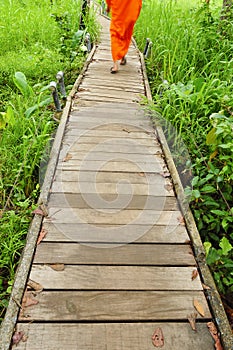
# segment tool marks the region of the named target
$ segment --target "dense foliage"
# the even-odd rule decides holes
[[[46,156],[51,143],[51,136],[56,127],[53,117],[55,110],[48,85],[50,81],[54,81],[58,71],[64,71],[66,84],[73,84],[84,62],[86,47],[85,36],[88,31],[93,39],[97,36],[98,29],[95,24],[94,13],[90,13],[88,17],[82,18],[86,28],[80,28],[81,3],[79,0],[53,1],[42,0],[38,1],[26,0],[5,0],[0,2],[0,40],[1,44],[0,63],[0,200],[1,204],[0,213],[1,226],[0,237],[0,249],[1,253],[0,266],[0,318],[2,317],[7,303],[21,251],[24,245],[29,223],[32,217],[32,211],[38,196],[40,184],[43,180],[43,159],[46,166]]]
[[[231,19],[233,14],[229,11],[223,17],[222,6],[222,1],[210,1],[210,5],[203,1],[170,1],[146,0],[137,27],[136,36],[142,50],[147,37],[153,42],[152,51],[146,62],[154,100],[153,110],[160,113],[167,122],[161,121],[166,128],[167,137],[171,139],[171,124],[176,131],[173,135],[173,147],[176,151],[173,156],[184,180],[185,185],[187,185],[187,177],[190,173],[190,160],[191,160],[192,186],[187,186],[186,190],[197,225],[203,240],[207,255],[207,261],[211,269],[220,292],[226,295],[233,295],[233,174],[233,87],[232,83],[233,65],[233,35]],[[183,159],[179,149],[180,139],[186,146],[191,159]]]

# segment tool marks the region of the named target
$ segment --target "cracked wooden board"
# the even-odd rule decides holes
[[[111,242],[122,243],[125,239],[121,241],[119,237],[111,235],[111,231],[114,227],[107,225],[97,225],[93,228],[88,225],[82,224],[77,226],[76,224],[61,224],[57,225],[49,222],[43,224],[43,228],[48,232],[43,242],[67,242],[100,243],[102,242],[107,243],[111,238]],[[190,241],[186,228],[180,225],[172,226],[144,226],[144,232],[142,232],[140,225],[129,225],[127,228],[127,241],[137,243],[165,243],[188,244]],[[118,228],[120,225],[116,225]],[[95,229],[95,228],[97,228],[97,233]]]
[[[30,321],[41,321],[45,320],[50,321],[105,321],[118,321],[125,320],[129,321],[136,320],[186,320],[188,315],[194,312],[193,301],[195,298],[201,303],[205,312],[205,317],[197,316],[200,319],[209,320],[211,317],[205,297],[203,293],[198,291],[174,291],[172,292],[164,291],[81,291],[43,291],[34,298],[38,301],[38,304],[24,310],[20,313],[19,320]]]
[[[82,350],[124,350],[128,349],[141,350],[154,350],[155,348],[152,343],[152,335],[155,329],[161,328],[164,335],[164,345],[163,350],[187,350],[214,349],[214,343],[205,323],[197,323],[197,332],[193,332],[189,324],[176,322],[174,323],[169,322],[163,323],[148,322],[144,323],[100,323],[85,323],[87,324],[74,323],[68,324],[59,322],[51,324],[47,323],[40,323],[18,324],[18,330],[23,331],[28,338],[26,342],[21,342],[13,349],[20,350],[55,350],[68,349],[73,350],[77,349]],[[51,334],[56,335],[51,337]]]
[[[48,265],[33,265],[29,278],[34,281],[41,284],[44,290],[124,290],[154,290],[175,291],[180,290],[189,291],[202,290],[202,285],[199,276],[193,280],[192,279],[193,267],[180,267],[178,270],[177,267],[164,267],[152,266],[148,267],[140,266],[96,266],[84,265],[80,266],[74,265],[65,265],[63,271],[57,271]],[[136,275],[138,279],[134,279]]]
[[[35,264],[52,264],[56,263],[71,264],[116,265],[130,265],[151,266],[155,265],[160,266],[195,266],[196,263],[189,245],[178,245],[144,244],[110,244],[99,244],[59,243],[47,243],[43,242],[37,247],[34,262]],[[109,235],[109,239],[108,242],[111,242],[111,232],[108,231]],[[113,242],[116,238],[116,233],[113,231]],[[129,240],[129,236],[124,239]],[[120,235],[118,239],[120,242]]]

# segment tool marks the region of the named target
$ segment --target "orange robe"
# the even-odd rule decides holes
[[[119,60],[127,54],[133,32],[134,26],[140,13],[142,5],[142,0],[106,0],[108,6],[111,10],[111,23],[110,27],[111,39],[111,48],[113,61]]]

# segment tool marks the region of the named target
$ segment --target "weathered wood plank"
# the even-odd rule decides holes
[[[93,105],[93,102],[107,102],[111,100],[117,102],[122,100],[115,97],[104,96],[98,95],[86,94],[81,96],[77,94],[76,96],[76,100],[78,104],[82,102],[83,101],[91,101]],[[135,97],[133,98],[128,97],[130,98],[125,98],[125,101],[130,103],[140,102],[140,98]]]
[[[88,225],[82,224],[78,226],[75,224],[55,224],[47,222],[44,222],[43,227],[47,232],[47,234],[43,241],[52,242],[68,242],[73,241],[82,243],[89,242],[114,242],[123,243],[123,242],[146,243],[173,243],[188,244],[190,240],[185,226],[151,226],[144,225],[143,229],[141,225],[127,225],[127,235],[124,237],[115,235],[111,234],[112,229],[114,231],[118,225],[114,227],[107,225],[95,225],[94,229]]]
[[[68,264],[83,264],[106,265],[146,265],[150,266],[154,265],[163,266],[195,266],[196,263],[189,245],[172,245],[128,244],[124,245],[106,244],[94,244],[62,243],[46,243],[44,242],[37,246],[34,263],[49,264],[59,263]]]
[[[112,82],[112,86],[114,86],[115,83],[117,87],[120,84],[124,84],[127,78],[127,82],[129,82],[135,85],[143,83],[142,82],[142,77],[140,76],[137,78],[132,76],[132,74],[128,71],[123,73],[123,71],[122,70],[120,75],[119,73],[116,81],[116,77],[110,76],[108,80]],[[98,75],[98,71],[94,70],[92,70],[88,71],[85,75],[85,78],[90,79],[88,78],[94,79],[95,77],[98,79],[100,79],[107,74],[111,72],[106,68],[105,67]],[[108,101],[111,103],[117,101],[112,100]]]
[[[91,89],[88,91],[94,91],[96,92],[98,88],[104,91],[107,88],[110,92],[111,90],[114,91],[116,94],[119,90],[120,92],[124,91],[127,92],[140,93],[144,95],[145,90],[144,85],[140,84],[129,84],[128,85],[127,80],[124,85],[120,86],[114,86],[107,81],[103,80],[96,80],[90,79],[87,81],[83,82],[83,83],[80,88],[80,92],[83,89]]]
[[[99,160],[95,161],[85,161],[79,160],[71,159],[66,162],[60,161],[57,166],[57,169],[67,170],[86,171],[94,171],[99,172],[97,171],[114,172],[131,172],[136,173],[140,172],[151,173],[159,173],[168,171],[164,162],[161,158],[161,162],[152,163],[142,162],[136,162],[134,163],[130,161],[124,160],[119,159],[119,161],[103,161]]]
[[[83,130],[75,129],[69,126],[69,123],[66,129],[66,133],[69,133],[69,135],[82,136],[85,131],[86,130],[86,134],[87,132],[89,136],[97,137],[96,136],[104,137],[103,136],[110,138],[108,139],[114,138],[118,138],[137,139],[145,138],[148,139],[155,139],[155,134],[153,130],[149,131],[143,130],[128,133],[124,128],[120,131],[116,130],[103,130],[93,129]]]
[[[63,140],[63,144],[72,144],[71,148],[72,147],[78,147],[79,145],[86,144],[94,144],[98,146],[98,147],[102,144],[109,145],[109,148],[111,148],[112,144],[119,144],[119,146],[123,145],[123,146],[127,145],[131,147],[132,143],[133,144],[137,147],[152,147],[157,144],[157,140],[152,138],[136,138],[136,139],[124,137],[113,138],[111,139],[106,136],[102,136],[98,135],[94,136],[89,135],[89,133],[85,133],[85,134],[80,136],[65,134]]]
[[[165,290],[169,291],[180,290],[186,291],[197,290],[202,290],[202,285],[199,277],[193,280],[192,279],[192,272],[197,270],[192,267],[168,267],[154,267],[132,266],[88,266],[90,265],[74,266],[66,265],[63,271],[56,271],[47,265],[33,265],[30,275],[30,279],[39,283],[43,286],[44,290],[52,289],[53,290],[138,290]]]
[[[58,158],[63,162],[69,162],[72,160],[82,160],[86,162],[87,161],[100,161],[104,162],[113,160],[117,162],[127,161],[135,163],[148,163],[153,164],[160,163],[164,160],[161,153],[155,154],[149,154],[123,153],[119,153],[117,152],[113,154],[112,151],[110,154],[98,150],[98,145],[94,150],[88,151],[90,152],[73,151],[72,147],[70,148],[69,152],[68,157],[67,159],[66,154],[64,159],[63,154]]]
[[[178,208],[177,202],[174,196],[163,198],[165,197],[149,196],[141,196],[133,194],[131,199],[127,194],[121,194],[121,200],[117,199],[116,194],[106,194],[100,193],[96,194],[88,193],[63,193],[58,193],[60,192],[55,193],[53,188],[53,191],[50,196],[49,207],[64,208],[80,208],[115,209],[144,209],[145,207],[149,210],[162,210],[168,211],[177,210]],[[100,201],[99,195],[102,199]]]
[[[92,112],[84,113],[78,113],[74,112],[70,114],[69,121],[71,123],[79,123],[91,124],[93,128],[96,126],[101,128],[105,128],[107,126],[111,128],[120,125],[124,128],[127,133],[131,132],[130,128],[138,129],[139,130],[144,127],[148,127],[153,128],[150,120],[144,117],[144,118],[138,114],[131,114],[129,118],[127,114],[127,123],[125,119],[126,115],[120,113],[113,115],[109,112],[101,113]],[[85,127],[86,129],[86,124]]]
[[[93,182],[93,177],[97,183],[117,183],[121,181],[127,181],[131,184],[146,184],[150,183],[151,184],[170,185],[171,183],[170,178],[164,178],[163,174],[153,173],[140,173],[142,172],[134,173],[116,173],[112,172],[108,173],[99,171],[98,173],[93,175],[93,172],[82,172],[80,178],[75,171],[57,170],[55,174],[55,181],[62,181],[66,182],[66,181],[70,182],[85,179],[87,180],[84,182]],[[87,143],[87,149],[92,146]],[[170,176],[167,173],[166,176]]]
[[[120,91],[112,89],[113,90],[101,89],[97,89],[91,88],[93,89],[87,89],[80,91],[76,93],[76,98],[85,99],[90,99],[99,101],[103,101],[107,99],[111,99],[117,101],[117,100],[122,101],[139,101],[140,99],[140,93],[132,93],[124,91]]]
[[[103,111],[108,112],[110,107],[111,111],[111,112],[119,114],[120,111],[125,113],[126,114],[133,112],[131,113],[140,113],[142,114],[143,107],[136,103],[132,104],[133,103],[120,102],[116,102],[110,101],[108,102],[99,104],[88,106],[78,106],[78,110],[81,112],[93,112],[93,110],[97,112]],[[101,77],[100,80],[104,80],[104,77]],[[95,80],[94,76],[93,79]]]
[[[92,196],[96,203],[104,201],[103,205],[109,207],[109,201],[116,201],[118,197],[118,206],[123,207],[127,209],[127,203],[130,203],[134,196],[139,196],[144,197],[141,202],[142,204],[142,210],[146,205],[146,197],[153,196],[156,203],[160,205],[158,210],[164,209],[165,198],[162,197],[170,196],[174,196],[172,185],[165,187],[165,183],[161,184],[132,184],[120,182],[115,184],[113,183],[104,183],[94,182],[94,175],[92,181],[93,182],[84,182],[85,179],[81,172],[80,174],[76,174],[76,181],[71,182],[63,181],[60,182],[54,181],[52,187],[52,192],[68,193],[72,194],[96,194],[97,198],[96,199]],[[119,200],[119,196],[124,196],[121,197],[122,201],[120,206]],[[110,197],[115,194],[115,199]],[[79,178],[82,182],[77,181]],[[93,204],[94,208],[97,207]],[[91,199],[90,195],[88,199]]]
[[[141,132],[143,133],[148,132],[152,132],[154,138],[154,130],[150,124],[149,121],[145,120],[145,123],[141,121],[139,126],[134,125],[129,123],[125,123],[121,122],[116,119],[112,120],[112,119],[109,115],[109,117],[106,121],[106,119],[101,122],[101,118],[98,119],[94,118],[91,120],[85,116],[86,117],[80,118],[76,118],[76,120],[69,120],[69,124],[68,122],[69,127],[74,128],[81,130],[98,130],[119,131],[123,131],[126,135],[132,132]]]
[[[75,323],[70,324],[62,323],[45,324],[37,323],[18,324],[18,331],[23,331],[27,338],[27,342],[20,342],[17,347],[15,345],[12,349],[23,350],[56,350],[61,349],[78,350],[125,350],[129,349],[140,350],[154,350],[155,348],[152,342],[152,336],[156,328],[161,328],[164,336],[164,350],[197,350],[204,349],[208,350],[214,348],[214,343],[205,323],[197,323],[197,332],[192,331],[189,323],[111,323],[87,323],[83,324]]]
[[[194,291],[190,292],[186,291],[172,292],[165,291],[157,292],[141,292],[125,291],[107,292],[102,291],[92,292],[87,291],[83,292],[74,291],[70,292],[58,291],[53,292],[42,292],[37,295],[38,304],[20,313],[19,320],[29,320],[66,321],[102,321],[147,320],[152,320],[156,321],[163,320],[186,320],[188,315],[195,312],[193,304],[194,299],[198,300],[204,309],[205,315],[204,319],[209,319],[211,317],[205,297],[203,293],[198,291]]]
[[[178,225],[182,218],[180,211],[165,211],[147,210],[146,208],[142,210],[123,210],[102,209],[98,210],[94,209],[62,208],[59,210],[56,208],[51,207],[49,210],[49,217],[44,221],[48,221],[56,223],[87,223],[95,225],[97,224],[122,225],[136,224],[141,225]]]

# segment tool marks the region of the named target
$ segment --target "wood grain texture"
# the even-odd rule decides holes
[[[174,226],[179,224],[180,220],[182,221],[182,216],[179,210],[170,211],[158,210],[147,210],[146,207],[141,210],[121,209],[123,210],[103,209],[90,209],[68,208],[59,208],[61,209],[50,207],[48,214],[48,218],[45,218],[45,222],[48,221],[56,223],[66,223],[89,224],[94,225],[98,224],[119,225],[124,225],[126,226],[131,224],[146,225],[172,225]]]
[[[124,245],[106,244],[91,244],[65,243],[55,243],[57,244],[43,242],[37,247],[34,261],[35,263],[48,264],[60,263],[67,264],[82,264],[105,265],[143,265],[176,266],[195,266],[196,264],[190,247],[185,245],[171,245],[131,244]]]
[[[56,271],[47,265],[33,265],[30,275],[30,279],[42,285],[44,289],[81,290],[165,290],[169,291],[180,290],[184,290],[188,291],[193,290],[202,290],[202,286],[199,277],[192,280],[192,274],[195,269],[191,267],[161,267],[126,266],[94,266],[84,265],[80,266],[66,265],[63,271]]]
[[[89,135],[88,133],[84,133],[84,134],[78,137],[77,136],[68,134],[64,135],[63,141],[63,145],[70,144],[74,147],[78,147],[79,145],[86,144],[91,144],[98,145],[107,144],[111,147],[112,143],[120,145],[128,145],[132,146],[132,143],[135,147],[148,146],[153,147],[157,144],[157,140],[154,138],[138,138],[136,139],[124,137],[110,138],[106,135],[107,136],[104,136],[100,134],[94,136]]]
[[[64,192],[64,183],[62,189],[62,193],[56,192],[53,185],[53,191],[50,196],[49,207],[66,208],[70,207],[75,208],[81,208],[85,209],[89,208],[104,209],[122,209],[124,206],[124,209],[137,210],[147,208],[147,210],[160,210],[162,209],[166,211],[178,210],[178,207],[176,199],[171,191],[166,191],[167,197],[157,196],[136,195],[134,192],[130,198],[127,194],[121,194],[121,201],[117,200],[119,194],[99,193],[86,193],[82,191],[82,193],[75,193],[74,194],[75,190],[70,193]],[[91,189],[88,191],[91,192]],[[100,198],[102,199],[100,202]]]
[[[174,196],[173,187],[168,184],[167,186],[164,180],[163,183],[153,184],[131,184],[126,181],[122,181],[118,183],[106,183],[94,182],[95,174],[93,174],[92,182],[84,182],[76,181],[80,179],[85,180],[84,176],[80,173],[73,174],[79,178],[72,182],[63,181],[59,182],[54,180],[51,191],[54,193],[75,194],[81,194],[85,197],[86,194],[96,195],[96,203],[99,199],[103,198],[107,207],[110,201],[114,201],[121,196],[128,197],[126,202],[122,200],[122,206],[119,202],[120,207],[127,209],[127,207],[123,203],[129,202],[136,196],[140,196],[146,198],[153,197],[154,202],[161,200],[161,207],[157,210],[164,209],[164,205],[163,205],[166,200],[166,196]],[[113,194],[115,198],[110,199]],[[145,199],[141,202],[145,204]],[[94,204],[94,208],[97,208]],[[145,206],[143,204],[143,209]]]
[[[76,291],[57,291],[51,292],[42,292],[35,298],[39,304],[28,307],[26,310],[22,310],[18,320],[29,320],[66,321],[114,321],[151,320],[155,321],[162,320],[186,320],[188,315],[194,312],[193,300],[197,299],[204,309],[205,315],[204,319],[208,320],[211,317],[206,300],[202,292],[196,291],[189,292],[185,291],[179,292],[169,292],[165,291],[157,292],[141,291],[137,292],[129,291],[98,291],[91,292],[87,291],[80,292]],[[203,318],[199,315],[198,318]]]
[[[201,323],[197,323],[197,332],[193,332],[188,323],[133,323],[121,323],[117,324],[108,322],[99,324],[91,323],[83,324],[77,323],[67,324],[63,323],[47,324],[34,323],[28,324],[18,324],[18,330],[24,332],[27,337],[27,342],[20,342],[18,346],[13,348],[19,350],[61,350],[65,349],[74,350],[126,350],[130,349],[139,350],[154,350],[155,348],[152,343],[152,335],[157,328],[161,328],[165,339],[163,350],[198,350],[202,349],[209,350],[214,348],[214,344],[211,336],[207,328],[206,324]]]
[[[55,181],[61,181],[65,182],[80,181],[90,182],[103,183],[113,183],[117,184],[117,183],[126,181],[131,184],[155,184],[166,185],[171,184],[170,178],[164,178],[163,174],[153,173],[145,173],[141,172],[135,173],[122,172],[122,173],[109,172],[109,173],[98,171],[98,173],[94,174],[91,172],[82,172],[81,176],[77,175],[77,171],[65,171],[57,170],[55,174]],[[169,176],[169,174],[166,175]]]
[[[108,225],[97,225],[93,228],[88,225],[83,225],[69,224],[61,224],[57,225],[49,222],[44,222],[43,227],[47,232],[47,234],[43,241],[52,242],[68,242],[72,241],[77,242],[103,242],[107,243],[110,239],[113,242],[124,243],[127,238],[127,242],[142,243],[172,243],[189,244],[190,240],[185,226],[180,225],[172,226],[144,226],[143,231],[141,225],[129,225],[127,228],[127,237],[120,241],[121,237],[116,236],[110,233],[115,228]],[[95,227],[98,229],[96,233]],[[118,227],[121,225],[115,225]]]

